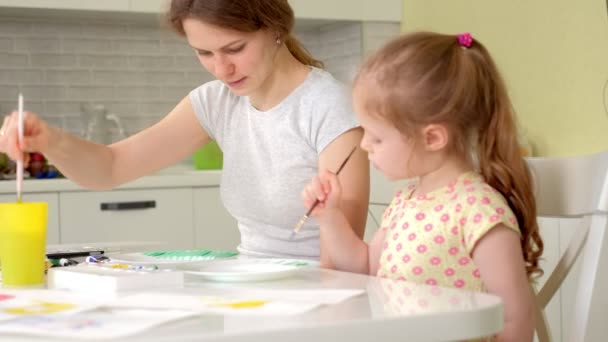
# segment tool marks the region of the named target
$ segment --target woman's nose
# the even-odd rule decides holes
[[[230,76],[234,71],[234,64],[230,62],[227,58],[218,56],[215,61],[214,69],[217,77],[223,80],[226,76]]]

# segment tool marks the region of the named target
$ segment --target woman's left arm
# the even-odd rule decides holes
[[[519,235],[510,229],[501,224],[492,229],[478,241],[473,251],[473,260],[479,269],[482,280],[489,292],[501,297],[504,306],[505,322],[503,331],[498,335],[498,341],[520,341],[524,342],[533,340],[535,325],[534,307],[536,303],[533,293],[531,292],[524,262]]]
[[[361,141],[364,131],[360,128],[354,128],[342,134],[333,141],[321,152],[319,160],[319,171],[325,170],[336,171],[355,145],[357,149],[339,175],[340,184],[342,189],[340,208],[353,229],[354,234],[359,238],[363,239],[367,219],[370,187],[369,162],[367,157],[367,153],[358,147]],[[320,243],[321,245],[321,264],[325,267],[333,267],[333,264],[327,255],[323,251],[332,246],[325,246],[323,236],[321,233]]]

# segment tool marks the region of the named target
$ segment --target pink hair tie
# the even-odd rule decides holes
[[[466,32],[465,33],[459,34],[456,35],[458,40],[458,44],[463,47],[469,48],[472,46],[473,40],[473,39],[470,33]]]

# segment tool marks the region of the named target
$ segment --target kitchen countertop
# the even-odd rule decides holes
[[[162,170],[154,174],[140,178],[120,186],[114,189],[139,189],[162,188],[220,186],[221,170],[194,170],[192,166],[184,165],[177,165]],[[68,179],[62,178],[56,179],[24,179],[23,192],[27,193],[54,192],[61,191],[84,191],[88,190]],[[0,180],[0,194],[15,194],[15,180]]]

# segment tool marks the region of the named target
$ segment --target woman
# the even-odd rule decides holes
[[[21,158],[27,152],[41,152],[69,178],[86,188],[101,190],[112,188],[180,161],[212,140],[216,140],[224,154],[221,190],[224,206],[237,219],[241,235],[240,252],[247,255],[310,258],[319,258],[319,225],[312,219],[290,240],[291,231],[305,211],[298,195],[309,179],[323,169],[336,170],[351,148],[359,144],[362,133],[352,112],[347,90],[328,73],[320,69],[321,63],[310,56],[291,34],[294,22],[293,12],[286,0],[172,0],[167,20],[177,32],[185,37],[204,67],[218,79],[195,89],[158,123],[122,141],[106,146],[87,141],[48,125],[31,112],[26,115],[24,141],[17,145],[16,114],[5,118],[0,134],[0,151],[5,151],[14,159]],[[362,236],[366,219],[369,188],[369,169],[365,153],[357,151],[340,175],[345,188],[341,204],[357,235]],[[321,256],[322,265],[331,266],[331,261]]]

